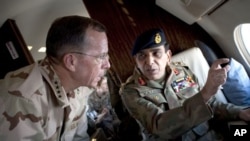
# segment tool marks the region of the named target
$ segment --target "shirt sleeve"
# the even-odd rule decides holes
[[[240,110],[247,108],[248,107],[239,106],[233,105],[235,104],[228,103],[224,103],[217,99],[216,98],[214,95],[213,97],[211,97],[207,103],[208,103],[214,112],[215,116],[220,119],[235,120],[239,119],[239,114]]]
[[[152,134],[159,136],[164,139],[173,139],[181,135],[185,132],[197,125],[212,118],[212,112],[208,105],[204,102],[200,93],[199,93],[192,97],[186,100],[181,107],[175,108],[170,110],[164,111],[156,105],[150,101],[142,97],[140,97],[137,91],[133,89],[125,89],[121,95],[124,104],[128,110],[131,115],[145,128]]]
[[[41,115],[37,113],[34,107],[36,107],[34,104],[27,102],[21,98],[12,97],[12,98],[6,94],[5,97],[6,98],[0,97],[0,109],[1,113],[0,120],[0,139],[4,141],[5,140],[21,140],[25,139],[30,140],[39,140],[44,139],[43,137],[45,136],[44,133],[42,126],[43,121]]]

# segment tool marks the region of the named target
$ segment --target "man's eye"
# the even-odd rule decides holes
[[[99,56],[100,59],[104,59],[105,57],[104,53],[103,55]]]
[[[145,54],[138,54],[138,58],[141,59],[145,58]]]
[[[160,52],[156,52],[155,51],[154,56],[159,57],[163,56],[162,55],[162,53]]]
[[[97,58],[104,59],[109,55],[107,54],[106,53],[101,55]]]

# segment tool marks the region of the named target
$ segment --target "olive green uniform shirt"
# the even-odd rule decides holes
[[[218,101],[213,96],[206,104],[204,101],[199,91],[200,90],[197,79],[189,69],[181,63],[172,63],[166,70],[166,77],[158,81],[146,80],[136,68],[134,73],[121,88],[120,91],[123,103],[130,113],[137,121],[140,125],[143,132],[147,140],[158,140],[156,141],[175,139],[180,139],[184,141],[195,140],[215,140],[216,136],[213,132],[209,131],[209,126],[206,121],[212,118],[215,113],[221,113],[223,117],[236,119],[241,107],[237,107],[230,104],[224,104]]]

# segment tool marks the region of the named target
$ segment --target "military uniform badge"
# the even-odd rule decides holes
[[[172,82],[171,85],[174,91],[177,93],[187,88],[192,87],[197,84],[195,82],[192,78],[193,77],[187,76],[180,78]]]
[[[170,83],[170,85],[174,93],[180,97],[184,98],[184,99],[189,97],[197,93],[199,85],[198,84],[195,80],[191,73],[189,73],[189,69],[185,67],[186,65],[182,62],[172,62],[170,66],[170,67],[172,70],[174,75],[172,75]]]
[[[175,74],[176,75],[178,75],[180,73],[178,69],[176,68],[174,68],[173,71]]]
[[[158,32],[155,36],[155,43],[158,44],[161,42],[161,37],[159,33]]]
[[[146,83],[140,76],[138,79],[138,83],[141,85],[145,85]]]

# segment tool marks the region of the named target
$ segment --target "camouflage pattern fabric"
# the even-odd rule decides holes
[[[213,130],[209,130],[209,126],[207,122],[209,119],[213,118],[214,114],[220,114],[224,118],[236,119],[239,111],[242,107],[237,107],[230,104],[224,104],[218,101],[213,97],[206,103],[204,102],[199,90],[200,90],[197,79],[185,64],[174,62],[166,70],[166,76],[162,80],[156,81],[148,80],[135,68],[134,73],[120,89],[122,100],[132,117],[134,117],[140,125],[145,140],[159,141],[174,140],[192,141],[197,140],[202,141],[221,140],[221,137],[216,134]]]
[[[85,87],[81,87],[67,94],[62,86],[58,77],[49,63],[47,59],[45,59],[40,64],[36,63],[13,72],[8,73],[4,79],[0,81],[0,137],[1,141],[33,140],[36,141],[58,141],[89,140],[89,137],[86,131],[87,129],[87,121],[86,112],[88,108],[87,103],[88,96],[93,90]]]
[[[118,126],[119,122],[119,120],[116,114],[111,105],[110,100],[110,96],[108,92],[104,92],[106,93],[99,97],[96,91],[94,91],[89,97],[88,102],[89,106],[89,110],[88,113],[92,113],[95,111],[98,113],[96,114],[101,114],[103,109],[103,108],[107,108],[108,110],[107,114],[102,118],[101,122],[97,124],[97,127],[99,127],[103,128],[104,132],[105,133],[107,137],[114,137],[116,133],[116,126]]]
[[[103,94],[101,97],[98,96],[95,91],[89,96],[88,102],[90,110],[94,110],[98,112],[99,113],[101,113],[103,108],[104,107],[108,108],[111,112],[112,111],[112,107],[110,101],[110,97],[108,93]]]

